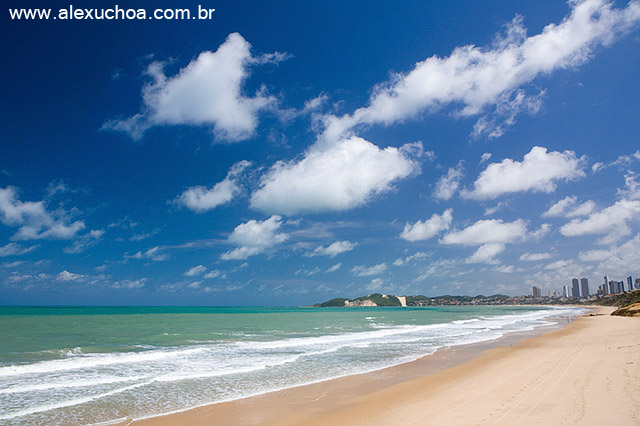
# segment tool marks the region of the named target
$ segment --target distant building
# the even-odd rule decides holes
[[[635,289],[640,289],[640,278],[636,278],[635,283]]]
[[[572,295],[574,298],[578,298],[580,297],[580,293],[579,282],[578,278],[573,278],[572,281]]]
[[[610,294],[609,290],[608,281],[608,275],[605,275],[604,277],[603,294],[605,295]]]
[[[632,291],[633,289],[633,281],[632,276],[628,276],[627,279],[627,283],[628,291]]]
[[[533,286],[532,291],[533,297],[541,297],[541,289],[535,286]]]
[[[565,285],[564,287],[563,285],[563,296],[566,297],[570,297],[570,293],[569,286]]]
[[[623,293],[624,291],[624,281],[616,281],[613,280],[609,281],[609,294],[614,294]]]
[[[589,287],[588,280],[587,278],[581,278],[580,281],[580,288],[582,297],[589,297],[590,293]]]

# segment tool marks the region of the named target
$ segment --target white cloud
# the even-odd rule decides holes
[[[188,288],[195,289],[199,288],[201,283],[204,282],[201,280],[197,280],[199,281],[194,281],[190,283],[186,286]]]
[[[493,244],[497,243],[502,244],[510,243],[522,240],[527,236],[527,227],[525,221],[519,219],[513,222],[504,222],[499,219],[492,219],[490,220],[480,220],[464,229],[459,231],[453,231],[443,237],[440,242],[444,244],[458,244],[470,246],[476,245]]]
[[[369,267],[358,265],[354,266],[351,270],[352,273],[357,276],[368,276],[379,275],[385,272],[388,268],[386,263],[382,263]]]
[[[342,262],[338,263],[329,268],[328,268],[326,272],[333,272],[338,271],[342,266]]]
[[[356,110],[352,115],[325,118],[327,137],[334,138],[347,132],[358,125],[380,123],[387,125],[415,117],[424,112],[434,112],[451,106],[459,107],[457,113],[461,116],[472,116],[489,112],[492,116],[482,116],[474,132],[496,136],[503,132],[505,127],[514,123],[517,112],[538,110],[540,94],[528,97],[521,88],[541,75],[548,75],[557,70],[574,68],[588,61],[596,47],[607,45],[626,33],[640,20],[640,5],[634,0],[624,9],[614,9],[611,3],[604,0],[571,1],[572,13],[560,23],[547,25],[540,34],[527,37],[526,30],[522,25],[522,17],[516,17],[508,26],[505,34],[497,37],[491,47],[485,48],[470,45],[456,48],[448,57],[442,58],[434,56],[418,63],[409,73],[393,75],[389,81],[375,87],[367,106]]]
[[[1,247],[0,248],[0,257],[15,256],[19,256],[28,253],[37,249],[40,245],[35,245],[28,247],[24,247],[16,243],[10,243],[6,245]]]
[[[305,154],[304,158],[298,161],[287,162],[279,161],[261,178],[261,187],[251,195],[251,207],[268,213],[295,214],[328,211],[341,211],[364,205],[376,195],[389,191],[395,181],[405,178],[419,170],[417,158],[421,155],[422,145],[418,143],[407,144],[400,148],[390,147],[381,149],[358,136],[329,145],[315,143]]]
[[[114,283],[112,286],[114,288],[121,289],[119,288],[128,289],[136,289],[144,287],[144,286],[148,279],[146,278],[142,278],[135,280],[131,280],[131,279],[119,281]]]
[[[277,233],[282,223],[279,215],[274,215],[264,221],[251,220],[237,226],[227,240],[239,247],[221,254],[220,258],[224,260],[241,260],[263,252],[272,247],[287,240],[289,235],[282,233]]]
[[[449,168],[447,174],[442,176],[437,182],[434,192],[434,196],[438,199],[445,200],[449,200],[454,196],[460,185],[460,182],[464,174],[463,172],[462,161],[455,167]]]
[[[385,284],[385,283],[384,279],[378,277],[373,279],[372,280],[366,287],[367,290],[372,291],[378,291],[382,289]]]
[[[210,279],[220,277],[224,277],[224,275],[221,271],[217,270],[212,270],[204,275],[205,280],[206,279]]]
[[[515,266],[511,265],[501,265],[497,267],[494,269],[498,272],[505,273],[512,273],[516,271],[516,270]]]
[[[640,182],[636,179],[638,178],[638,174],[632,171],[628,171],[625,175],[625,185],[626,189],[618,189],[617,193],[620,197],[632,200],[640,200]]]
[[[552,217],[563,216],[569,207],[575,205],[577,198],[576,196],[568,196],[563,199],[559,201],[554,204],[546,211],[542,215],[542,217]]]
[[[598,234],[607,234],[599,242],[602,244],[610,244],[631,233],[631,229],[627,226],[627,222],[635,217],[639,217],[640,213],[640,200],[630,200],[624,199],[618,201],[614,204],[598,212],[594,212],[585,219],[574,219],[560,228],[561,234],[568,237]]]
[[[252,163],[245,161],[240,161],[232,166],[224,180],[216,184],[211,188],[199,186],[188,188],[174,201],[198,213],[202,213],[229,202],[239,193],[241,192],[241,188],[238,183],[238,178],[242,171]]]
[[[169,259],[170,255],[162,252],[163,248],[158,246],[157,246],[143,252],[139,251],[133,255],[126,255],[123,257],[130,259],[150,259],[154,261],[165,261]]]
[[[169,77],[165,75],[162,63],[154,62],[148,68],[147,73],[153,80],[142,88],[143,107],[142,112],[126,119],[108,121],[102,128],[127,132],[134,139],[140,139],[144,132],[151,127],[161,125],[203,125],[211,127],[217,139],[232,141],[244,140],[252,137],[258,124],[258,112],[276,105],[276,99],[266,94],[264,89],[259,89],[253,97],[247,96],[243,93],[243,85],[249,75],[249,67],[253,64],[277,62],[286,58],[281,54],[256,57],[251,55],[249,43],[238,33],[231,33],[216,52],[205,51],[193,60],[176,75]]]
[[[72,273],[67,271],[68,270],[64,270],[58,274],[56,278],[57,281],[75,281],[81,279],[85,277],[84,275]]]
[[[508,205],[508,203],[501,201],[496,206],[489,208],[485,208],[484,216],[488,216],[492,215],[503,208]]]
[[[580,252],[578,256],[581,261],[586,262],[602,261],[611,258],[613,255],[613,250],[606,250],[600,249],[598,250],[591,250]]]
[[[623,166],[627,167],[632,163],[640,160],[640,150],[636,150],[633,154],[627,155],[621,155],[610,165]]]
[[[637,234],[631,239],[619,246],[615,246],[608,250],[592,250],[579,253],[580,260],[587,262],[600,262],[596,268],[603,274],[610,274],[615,273],[624,276],[632,275],[636,276],[640,275],[640,234]]]
[[[546,94],[544,90],[535,95],[527,95],[524,90],[520,89],[510,93],[505,93],[498,98],[495,104],[495,110],[493,114],[480,117],[473,127],[472,136],[478,138],[484,135],[491,139],[501,137],[509,127],[515,124],[517,116],[524,112],[533,115],[539,112],[542,107],[542,100]]]
[[[543,238],[551,229],[551,225],[547,223],[543,223],[537,230],[533,231],[528,234],[528,237],[533,240],[539,240]]]
[[[593,164],[591,168],[592,169],[592,173],[596,173],[604,168],[604,163],[600,162],[597,162]]]
[[[538,261],[545,260],[551,258],[551,254],[549,253],[525,253],[520,256],[519,260],[522,261]]]
[[[503,243],[488,243],[480,246],[472,256],[466,259],[466,263],[480,263],[495,264],[500,262],[494,258],[496,256],[504,251],[506,247]]]
[[[582,169],[584,160],[576,157],[574,152],[570,151],[558,152],[554,151],[547,153],[547,148],[535,146],[524,157],[522,163],[508,158],[499,163],[493,163],[488,165],[475,182],[472,190],[466,190],[462,192],[463,197],[477,199],[492,199],[508,193],[532,191],[549,193],[556,190],[556,181],[562,180],[567,181],[576,180],[586,176]]]
[[[400,258],[396,259],[393,263],[394,266],[404,266],[408,264],[414,260],[422,260],[427,258],[431,256],[431,254],[430,253],[422,252],[417,252],[412,255],[408,256],[405,258]]]
[[[183,274],[186,276],[191,277],[198,276],[205,272],[207,269],[206,267],[202,265],[198,265],[198,266],[193,267],[188,270]]]
[[[23,202],[18,199],[16,189],[10,186],[4,189],[0,188],[0,221],[6,225],[19,227],[18,232],[10,239],[15,240],[50,239],[70,239],[75,237],[79,232],[85,228],[85,224],[81,221],[76,221],[70,224],[66,212],[60,209],[53,212],[46,211],[45,201],[31,202]]]
[[[357,245],[357,243],[353,243],[345,240],[346,241],[337,241],[333,243],[326,247],[322,246],[317,247],[314,251],[306,254],[306,256],[311,257],[320,255],[327,256],[334,258],[339,254],[353,250]]]
[[[577,196],[567,196],[550,207],[547,211],[542,214],[542,217],[570,217],[585,216],[591,213],[595,208],[595,204],[591,199],[581,204],[576,205],[577,200]]]
[[[104,230],[91,230],[91,231],[83,235],[78,238],[73,242],[72,246],[64,248],[63,250],[65,253],[72,254],[82,253],[90,247],[98,243],[98,242],[103,236],[105,232]]]
[[[419,221],[414,224],[407,223],[404,228],[404,229],[400,235],[400,237],[408,241],[417,241],[426,240],[435,236],[442,231],[449,229],[452,221],[452,209],[446,209],[442,215],[434,214],[428,219],[424,221]]]
[[[561,269],[565,270],[569,268],[569,267],[574,265],[572,261],[564,260],[558,260],[558,261],[548,264],[543,268],[546,270],[557,270]]]

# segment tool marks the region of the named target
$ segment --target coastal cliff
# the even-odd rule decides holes
[[[616,316],[639,317],[640,317],[640,303],[635,303],[630,305],[618,308],[617,310],[611,313],[611,315]]]

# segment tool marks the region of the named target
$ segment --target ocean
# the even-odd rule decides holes
[[[495,340],[509,333],[553,326],[551,318],[576,316],[585,312],[579,308],[569,308],[487,306],[465,307],[384,308],[135,307],[0,307],[0,423],[6,426],[92,424],[129,417],[142,418],[344,376],[371,371],[411,361],[433,353],[439,348]]]

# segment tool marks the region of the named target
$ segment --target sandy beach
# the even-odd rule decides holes
[[[640,318],[610,317],[611,308],[596,308],[600,315],[582,317],[563,328],[513,344],[507,339],[497,348],[487,349],[487,345],[472,345],[462,350],[446,350],[412,363],[372,373],[343,378],[226,403],[212,405],[170,415],[135,421],[134,426],[199,425],[365,425],[370,426],[409,425],[636,425],[640,424]]]

